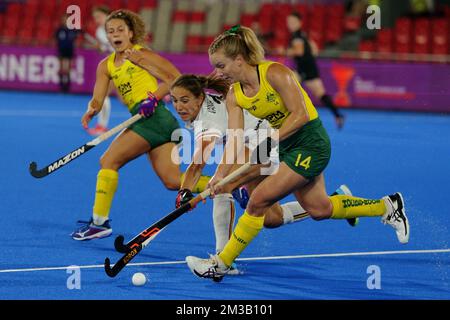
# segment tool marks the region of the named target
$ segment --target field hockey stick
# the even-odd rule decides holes
[[[187,203],[178,208],[167,215],[146,229],[126,244],[123,243],[124,237],[120,235],[115,239],[115,249],[121,252],[125,251],[123,256],[111,267],[111,263],[109,258],[106,258],[104,266],[106,274],[111,277],[115,277],[142,249],[148,245],[151,240],[155,238],[157,234],[169,224],[182,215],[195,207],[200,202],[210,196],[211,190],[208,188]],[[230,174],[220,181],[217,185],[222,186],[228,183],[246,172],[251,167],[251,163],[247,163]]]
[[[40,178],[44,177],[57,170],[64,166],[70,162],[76,159],[97,145],[106,140],[115,134],[128,127],[136,122],[143,117],[139,114],[134,115],[134,116],[92,140],[62,157],[52,163],[41,169],[37,169],[37,163],[33,161],[29,166],[29,170],[32,176],[36,178]]]

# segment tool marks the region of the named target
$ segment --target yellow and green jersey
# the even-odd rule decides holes
[[[158,83],[156,78],[147,71],[127,60],[120,66],[116,67],[114,63],[116,55],[114,51],[108,58],[107,63],[108,72],[114,84],[130,111],[134,105],[148,97],[148,92],[155,92],[158,88]],[[132,49],[139,50],[143,47],[139,45],[134,45]]]
[[[286,107],[279,93],[271,86],[266,77],[267,71],[270,65],[277,62],[269,61],[264,61],[258,65],[258,70],[260,81],[260,87],[258,93],[252,97],[246,97],[239,82],[232,85],[238,106],[247,110],[254,116],[261,119],[266,119],[272,128],[279,129],[290,113]],[[303,96],[306,106],[306,110],[309,116],[309,122],[319,117],[318,114],[308,95],[297,80],[295,80]]]

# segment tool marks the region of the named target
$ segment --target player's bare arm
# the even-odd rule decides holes
[[[133,63],[144,69],[159,80],[162,81],[161,82],[157,91],[153,93],[158,99],[162,98],[169,92],[169,88],[172,83],[177,77],[181,75],[177,68],[171,63],[166,59],[148,49],[143,48],[139,50],[127,50],[125,53],[125,57]]]
[[[88,124],[96,114],[97,114],[101,111],[104,101],[109,89],[110,79],[107,68],[107,58],[104,58],[98,65],[96,73],[96,80],[95,84],[92,98],[88,104],[88,108],[81,120],[83,127],[87,128]]]
[[[291,70],[280,64],[272,64],[267,71],[267,78],[272,87],[279,93],[287,109],[289,110],[290,114],[279,129],[279,140],[282,141],[296,132],[309,121],[309,116],[307,112],[305,102],[300,90],[295,79],[295,77]]]
[[[202,137],[197,140],[196,146],[191,164],[188,167],[185,173],[185,177],[180,189],[186,189],[193,190],[195,186],[198,182],[200,178],[202,171],[206,164],[211,154],[216,142],[217,137],[213,136],[205,136],[207,137]]]

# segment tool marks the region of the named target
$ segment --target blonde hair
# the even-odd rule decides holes
[[[112,12],[107,18],[106,23],[113,19],[120,19],[124,21],[128,27],[133,33],[133,36],[131,40],[131,44],[143,44],[146,33],[145,30],[145,24],[141,17],[137,14],[128,10],[122,9],[118,10]]]
[[[214,39],[208,50],[209,56],[221,49],[223,49],[225,56],[234,59],[240,54],[241,54],[247,63],[251,65],[256,65],[263,61],[265,54],[264,49],[253,30],[247,27],[237,25],[226,31]]]

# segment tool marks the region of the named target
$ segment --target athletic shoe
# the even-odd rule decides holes
[[[352,196],[352,193],[348,187],[344,184],[337,189],[336,188],[335,194],[340,195],[347,195]],[[359,223],[359,219],[357,216],[356,218],[352,218],[346,219],[346,220],[350,226],[354,227]]]
[[[207,278],[211,279],[216,282],[220,282],[223,278],[231,269],[225,265],[222,261],[218,255],[210,255],[210,259],[202,259],[197,257],[191,256],[187,256],[186,259],[187,264],[192,273],[197,276],[203,278]]]
[[[245,210],[247,206],[249,199],[249,195],[247,190],[246,187],[242,186],[244,187],[237,188],[232,191],[232,195],[234,199],[238,202],[241,208]]]
[[[405,209],[402,194],[397,192],[395,194],[383,197],[386,205],[386,213],[382,217],[382,223],[391,225],[395,229],[397,237],[400,243],[404,244],[408,243],[410,234],[409,225],[408,219],[405,213]]]
[[[92,217],[89,221],[78,221],[82,226],[75,230],[71,235],[74,240],[90,240],[96,238],[102,238],[107,237],[112,234],[112,229],[110,225],[110,220],[105,221],[102,225],[98,225],[94,224]]]
[[[227,273],[227,275],[239,275],[243,274],[243,272],[237,268],[237,267],[236,263],[234,263],[230,266],[230,270]]]
[[[228,273],[226,274],[231,275],[239,275],[243,274],[243,272],[239,270],[235,262],[233,262]],[[220,253],[220,251],[218,251],[217,250],[216,255],[219,255]]]
[[[87,129],[87,131],[90,135],[94,136],[98,136],[108,131],[107,127],[105,127],[101,125],[97,124],[94,128],[91,128]]]

